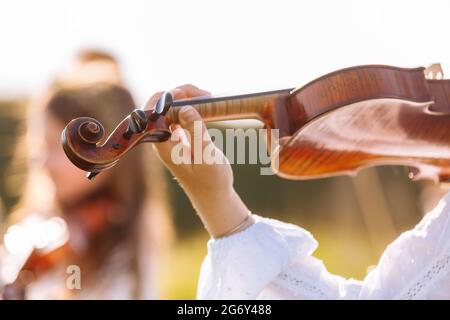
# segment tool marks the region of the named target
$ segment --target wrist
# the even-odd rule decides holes
[[[233,187],[221,189],[221,192],[208,192],[189,194],[188,195],[193,205],[210,235],[214,238],[231,232],[234,233],[242,230],[253,222],[253,218],[245,220],[248,215],[249,210],[243,202]],[[239,230],[233,230],[244,221],[245,221]]]
[[[216,235],[213,236],[214,239],[218,239],[227,237],[235,234],[245,230],[256,222],[253,215],[251,211],[248,211],[247,215],[243,221],[232,229],[222,234]]]

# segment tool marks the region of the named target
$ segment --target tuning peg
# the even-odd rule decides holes
[[[173,97],[171,93],[169,92],[164,92],[158,100],[154,108],[149,120],[151,121],[155,121],[161,116],[165,115],[170,108],[173,102]]]
[[[128,119],[128,127],[126,131],[123,135],[126,139],[129,139],[132,135],[133,134],[141,133],[142,132],[146,129],[148,121],[147,117],[144,111],[139,109],[135,109],[130,115]]]

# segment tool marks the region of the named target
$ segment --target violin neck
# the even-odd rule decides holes
[[[178,113],[181,106],[191,105],[198,111],[204,121],[217,121],[243,119],[255,119],[264,121],[268,110],[272,108],[277,100],[281,98],[287,99],[292,89],[284,89],[275,91],[229,96],[223,96],[203,97],[191,99],[178,100],[174,101],[171,108],[165,118],[171,123],[178,123]]]

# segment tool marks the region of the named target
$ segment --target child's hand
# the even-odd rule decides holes
[[[172,126],[173,136],[166,142],[153,144],[160,158],[166,166],[178,180],[193,204],[211,235],[215,237],[228,233],[246,219],[248,210],[233,188],[233,174],[228,161],[221,151],[215,147],[198,112],[192,106],[184,106],[179,112],[179,124]],[[195,162],[178,164],[174,163],[172,156],[172,148],[181,143],[185,152],[190,153],[192,160],[196,151],[203,155],[203,149],[208,148],[208,155],[213,151],[220,164],[209,164],[202,162],[196,165]],[[181,99],[209,95],[208,92],[191,85],[185,85],[171,91],[175,99]],[[157,93],[149,101],[146,106],[151,107],[155,104],[161,93]],[[248,219],[247,226],[252,223],[252,219]],[[194,130],[195,125],[202,130]],[[242,225],[241,231],[247,225]],[[199,146],[201,150],[194,149]]]
[[[219,148],[215,147],[207,131],[206,127],[197,111],[192,106],[179,107],[179,124],[175,124],[171,126],[172,136],[167,142],[155,144],[154,145],[160,158],[168,168],[183,186],[188,193],[201,193],[207,191],[210,193],[215,192],[221,193],[232,188],[233,180],[233,175],[228,161]],[[175,99],[182,99],[200,96],[210,95],[209,92],[199,89],[191,85],[185,85],[172,90],[171,92]],[[212,150],[218,159],[220,164],[212,165],[205,164],[202,158],[204,148]],[[174,157],[180,157],[180,146],[182,146],[183,153],[189,155],[188,163],[178,163]],[[148,105],[152,105],[156,102],[160,95],[160,93],[151,98]],[[194,165],[194,153],[197,153],[197,158],[201,162]],[[179,147],[173,151],[174,146]],[[194,130],[195,125],[197,129]]]

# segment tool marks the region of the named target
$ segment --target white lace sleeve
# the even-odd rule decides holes
[[[432,211],[428,213],[418,225],[413,229],[404,233],[387,247],[381,258],[378,265],[366,278],[360,296],[361,298],[380,299],[450,299],[450,192],[439,203]]]
[[[317,243],[309,232],[297,226],[271,219],[263,218],[255,215],[256,222],[244,231],[223,238],[208,240],[208,254],[202,264],[197,295],[199,299],[252,299],[257,297],[259,293],[298,257],[310,255],[317,248]]]
[[[442,299],[450,299],[450,194],[448,194],[432,212],[428,213],[422,221],[414,229],[404,233],[388,247],[376,268],[362,281],[347,279],[329,273],[321,260],[311,256],[318,244],[310,233],[300,227],[275,220],[256,216],[256,223],[242,232],[217,240],[209,240],[208,245],[208,253],[202,265],[198,288],[198,299],[379,299],[425,298]]]

